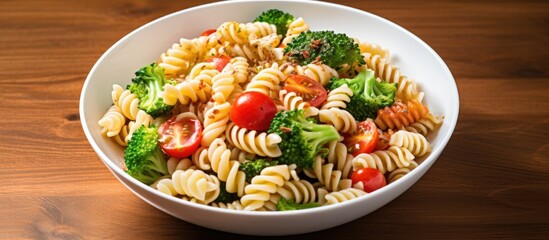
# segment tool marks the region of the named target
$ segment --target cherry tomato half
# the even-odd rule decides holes
[[[220,72],[224,69],[226,65],[230,62],[231,59],[232,58],[226,55],[218,55],[220,56],[211,57],[206,60],[206,62],[211,62],[215,63],[216,69]]]
[[[245,92],[240,95],[234,100],[230,114],[230,118],[237,126],[251,130],[264,131],[268,129],[272,120],[277,112],[276,106],[273,100],[268,96],[262,93],[261,92],[250,92]]]
[[[208,36],[216,32],[216,29],[207,29],[209,30],[205,30],[200,36]]]
[[[371,168],[366,167],[353,172],[351,178],[353,186],[358,183],[362,186],[364,191],[369,193],[381,188],[387,185],[385,176],[377,169]]]
[[[316,107],[323,103],[327,97],[327,93],[323,86],[319,83],[312,79],[306,76],[302,75],[289,74],[285,80],[284,87],[285,91],[294,92],[301,97],[312,106]]]
[[[379,140],[379,132],[377,127],[373,121],[368,119],[357,124],[357,132],[350,136],[345,137],[345,143],[350,153],[354,156],[356,156],[362,153],[370,153],[375,150]]]
[[[200,144],[202,137],[202,126],[199,120],[189,116],[184,113],[173,117],[164,122],[160,127],[158,131],[160,135],[159,144],[165,153],[174,158],[183,158],[192,155],[196,150]]]

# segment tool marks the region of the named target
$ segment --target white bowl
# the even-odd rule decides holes
[[[343,224],[363,216],[390,202],[410,187],[431,167],[450,139],[457,121],[459,108],[459,99],[456,85],[450,71],[442,59],[427,44],[405,29],[381,17],[349,7],[328,3],[313,1],[229,1],[204,5],[187,9],[162,17],[143,26],[132,32],[120,40],[101,56],[90,72],[83,86],[80,102],[80,115],[83,129],[92,147],[111,172],[129,189],[146,202],[165,212],[188,222],[209,228],[234,233],[257,235],[280,235],[297,234],[321,230]],[[127,175],[120,166],[123,161],[123,150],[112,141],[101,135],[100,127],[97,123],[112,103],[110,93],[114,82],[123,85],[129,83],[135,71],[144,65],[154,61],[175,42],[181,37],[192,38],[200,34],[203,30],[217,27],[225,21],[249,22],[259,13],[270,8],[277,8],[290,13],[297,17],[303,17],[313,30],[334,30],[364,40],[382,45],[391,51],[392,63],[400,68],[402,73],[416,80],[425,94],[424,102],[432,112],[444,116],[444,121],[440,129],[429,136],[433,151],[417,168],[397,181],[375,192],[351,201],[323,207],[299,211],[277,212],[250,212],[226,210],[190,203],[161,193]]]

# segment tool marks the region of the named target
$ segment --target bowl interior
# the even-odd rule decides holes
[[[123,160],[123,149],[113,142],[100,134],[101,130],[97,123],[112,103],[111,95],[112,85],[116,83],[123,86],[130,82],[136,70],[142,66],[154,61],[174,43],[182,37],[193,38],[199,35],[204,29],[216,28],[225,21],[250,22],[258,13],[271,8],[277,8],[303,18],[311,26],[311,30],[334,30],[365,41],[378,44],[391,50],[391,63],[398,67],[404,75],[416,80],[425,95],[423,102],[428,106],[431,112],[446,117],[440,129],[428,136],[433,148],[432,154],[424,160],[418,171],[406,175],[404,179],[388,186],[377,193],[362,198],[356,201],[380,201],[378,208],[388,202],[411,186],[434,162],[450,138],[457,121],[459,106],[457,88],[449,69],[439,56],[425,43],[410,32],[387,20],[366,12],[334,4],[312,1],[229,1],[200,6],[174,13],[156,20],[141,27],[126,36],[111,47],[97,62],[88,75],[81,93],[80,106],[80,114],[83,128],[91,145],[110,170],[125,180],[125,184],[135,192],[139,189],[148,192],[147,202],[157,206],[165,211],[189,221],[193,222],[192,218],[179,216],[170,212],[169,207],[161,206],[156,199],[166,200],[166,197],[125,174],[121,168]],[[167,199],[186,207],[194,207],[216,213],[229,211],[198,206],[171,199]],[[259,216],[270,214],[292,216],[296,213],[251,213],[230,212],[231,215]],[[311,217],[317,217],[313,213],[324,214],[322,209],[311,209],[308,213],[312,213]],[[347,218],[328,226],[335,226],[351,220]],[[349,208],[353,204],[342,204],[333,208]],[[277,228],[272,229],[265,232],[279,230],[275,234],[285,234]],[[396,192],[390,197],[382,196],[391,191]],[[369,212],[360,211],[358,217]],[[399,184],[408,187],[397,188]],[[300,233],[298,230],[290,233]]]

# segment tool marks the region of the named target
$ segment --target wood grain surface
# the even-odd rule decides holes
[[[459,121],[452,138],[437,162],[417,184],[395,200],[378,210],[353,222],[327,230],[287,238],[294,239],[475,239],[483,238],[532,239],[549,239],[549,1],[364,1],[348,0],[337,2],[382,16],[408,29],[433,47],[449,65],[458,85],[461,101]],[[187,223],[163,213],[136,197],[114,178],[91,148],[82,131],[78,111],[79,95],[87,73],[103,52],[130,31],[154,19],[179,10],[209,2],[201,0],[184,1],[120,0],[80,1],[0,0],[0,187],[0,239],[243,239],[252,238],[210,230]]]

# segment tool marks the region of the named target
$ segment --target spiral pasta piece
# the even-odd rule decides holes
[[[352,90],[349,88],[347,84],[343,84],[343,85],[329,92],[326,100],[321,107],[321,109],[327,109],[334,108],[345,109],[347,105],[351,100],[351,98],[353,94]]]
[[[275,25],[265,22],[255,22],[251,23],[247,23],[246,26],[250,34],[250,39],[259,39],[272,34],[276,34],[277,33],[277,29]]]
[[[304,169],[305,174],[309,177],[318,179],[321,185],[325,187],[329,191],[335,191],[351,187],[352,183],[350,179],[343,179],[341,170],[334,170],[334,163],[324,163],[324,158],[323,160],[320,156],[316,156],[314,164],[313,169]]]
[[[214,140],[216,138],[220,136],[224,133],[227,128],[227,123],[229,122],[230,106],[230,102],[225,102],[220,104],[218,103],[214,103],[214,106],[205,112],[204,127],[202,134],[202,138],[201,143],[202,146],[209,146]]]
[[[243,128],[239,127],[231,121],[228,126],[225,133],[226,138],[229,143],[234,146],[246,152],[255,154],[260,156],[277,157],[281,156],[282,153],[278,145],[282,140],[280,136],[274,133],[268,134],[264,132],[260,133],[254,130],[250,130]]]
[[[207,58],[211,56],[216,56],[222,54],[222,45],[220,42],[219,35],[215,34],[211,34],[207,36],[201,36],[195,39],[193,39],[198,47],[199,50],[198,53],[199,56],[204,56],[204,58]]]
[[[357,128],[357,124],[354,118],[348,111],[337,108],[332,108],[328,109],[321,109],[318,114],[320,122],[333,125],[338,132],[345,133],[352,133],[356,132]]]
[[[312,184],[308,181],[304,180],[290,180],[285,182],[283,186],[282,186],[277,189],[277,193],[282,197],[289,200],[293,200],[297,203],[309,203],[316,202],[316,190]]]
[[[408,149],[400,147],[395,146],[391,146],[386,150],[380,150],[370,153],[365,153],[357,155],[352,161],[353,169],[355,171],[366,167],[378,169],[382,173],[391,172],[396,169],[401,168],[408,167],[410,163],[415,157]]]
[[[230,56],[234,58],[235,57],[241,57],[247,59],[249,62],[254,61],[259,58],[257,51],[252,45],[248,44],[226,44],[224,47],[224,51]]]
[[[231,22],[226,22],[221,25],[217,30],[215,34],[217,34],[220,41],[230,43],[243,44],[249,42],[249,30],[246,24],[238,23],[233,21]]]
[[[412,100],[405,103],[401,101],[397,101],[391,106],[386,107],[382,109],[378,110],[378,115],[374,121],[379,128],[383,130],[390,129],[402,129],[424,118],[429,111],[428,108],[416,100]]]
[[[113,89],[111,93],[114,105],[118,106],[125,117],[130,120],[135,120],[139,110],[138,106],[139,104],[139,100],[136,95],[129,90],[124,90],[119,84],[114,84]]]
[[[121,129],[119,133],[111,138],[114,141],[121,146],[125,147],[129,144],[128,143],[126,140],[129,133],[128,126],[126,125],[124,125]]]
[[[268,96],[271,96],[271,92],[276,90],[276,86],[280,85],[280,82],[284,80],[284,75],[278,68],[278,64],[273,64],[273,66],[262,70],[256,75],[252,79],[248,84],[245,91],[255,91],[260,92]]]
[[[218,74],[220,73],[218,72],[216,68],[215,63],[211,62],[202,62],[197,64],[192,67],[189,73],[186,77],[186,80],[189,80],[202,81],[206,84],[211,86],[212,84],[212,78]]]
[[[410,132],[414,132],[419,133],[425,136],[430,132],[435,130],[437,128],[442,124],[442,120],[441,117],[430,114],[432,113],[427,113],[425,117],[405,127],[406,130]]]
[[[210,85],[203,80],[199,80],[191,79],[193,80],[184,81],[179,83],[175,86],[168,84],[164,85],[164,90],[161,95],[164,101],[167,105],[175,105],[178,99],[181,104],[186,105],[192,102],[198,102],[196,101],[205,102],[210,99],[212,90]]]
[[[201,146],[191,155],[191,159],[194,164],[197,168],[201,170],[206,171],[211,169],[210,161],[208,157],[208,146]]]
[[[154,183],[150,186],[152,187],[163,193],[171,196],[175,196],[178,194],[175,189],[172,180],[168,178],[160,178]]]
[[[339,77],[339,75],[337,71],[327,65],[323,64],[311,63],[303,67],[303,74],[308,77],[320,83],[321,85],[326,86],[329,82],[332,77],[340,78]]]
[[[220,190],[220,183],[217,177],[213,175],[209,175],[200,170],[189,169],[187,170],[179,170],[175,171],[172,175],[172,182],[174,190],[179,194],[188,196],[192,197],[196,199],[202,203],[207,204],[213,201],[218,197]]]
[[[212,170],[217,173],[218,178],[222,181],[226,182],[226,188],[227,192],[232,193],[237,193],[238,196],[242,196],[244,194],[245,180],[246,178],[245,173],[239,170],[240,163],[235,160],[231,160],[231,150],[227,149],[227,147],[223,139],[217,137],[208,148],[207,154]]]
[[[405,130],[399,130],[390,137],[389,145],[394,146],[403,147],[409,150],[413,154],[417,157],[421,157],[432,151],[431,150],[431,146],[424,136],[418,133],[409,132]]]
[[[296,37],[303,32],[306,32],[310,27],[304,20],[302,17],[298,17],[300,18],[295,19],[288,27],[285,38],[284,38],[282,44],[287,45],[292,39]]]
[[[216,99],[223,102],[227,101],[227,100],[235,88],[234,84],[233,84],[235,80],[233,74],[228,72],[224,72],[214,76],[212,79],[212,84],[213,82],[212,89],[214,94],[218,94],[218,93],[222,94],[223,98],[224,99]]]
[[[328,162],[334,164],[337,170],[340,170],[342,173],[342,178],[346,179],[350,178],[350,175],[352,171],[352,161],[353,157],[350,153],[349,155],[346,145],[342,143],[343,139],[342,137],[340,140],[334,141],[328,143],[328,148],[329,152],[327,158]]]
[[[401,178],[410,172],[418,166],[417,162],[413,161],[411,161],[409,166],[404,168],[397,169],[393,171],[389,174],[387,182],[390,183],[394,182],[399,179]]]
[[[338,72],[334,69],[324,64],[318,63],[311,63],[304,66],[297,65],[290,63],[284,63],[279,68],[283,73],[286,76],[290,74],[304,75],[319,83],[324,86],[328,84],[331,78],[334,77],[338,78],[339,76]]]
[[[336,192],[332,192],[325,195],[325,204],[323,205],[329,205],[343,202],[358,198],[358,197],[368,194],[364,191],[359,189],[351,188],[347,188],[349,189],[344,189]]]
[[[390,64],[387,60],[383,58],[379,55],[372,55],[368,53],[363,54],[367,67],[375,71],[375,76],[380,78],[385,81],[391,83],[397,83],[398,88],[396,92],[396,98],[406,101],[414,99],[420,101],[422,100],[423,96],[423,92],[418,92],[416,83],[414,80],[410,79],[403,75],[401,75],[400,70],[396,67]]]
[[[388,62],[390,59],[390,54],[389,50],[379,45],[364,41],[362,41],[362,42],[355,38],[355,42],[358,43],[359,47],[361,53],[368,53],[371,55],[378,55],[382,58],[387,60]]]
[[[164,69],[165,75],[169,78],[178,77],[178,76],[186,74],[189,69],[200,59],[199,52],[201,48],[197,43],[199,42],[190,39],[180,38],[179,43],[174,43],[171,48],[166,51],[167,52],[161,54],[160,59],[158,65]]]
[[[229,72],[233,71],[233,73],[234,79],[236,83],[241,84],[247,82],[250,74],[249,69],[250,66],[247,59],[243,57],[235,57],[230,59],[230,61],[228,65],[224,68],[222,72]]]
[[[302,97],[298,96],[295,92],[289,92],[285,90],[280,90],[279,93],[279,98],[281,101],[283,105],[285,110],[294,110],[299,109],[304,110],[304,115],[307,117],[314,116],[318,115],[319,111],[316,107],[312,107],[309,103],[304,101]]]
[[[277,189],[282,186],[283,186],[285,182],[289,180],[290,176],[290,172],[287,165],[279,165],[275,166],[268,167],[262,170],[260,174],[252,178],[251,183],[245,187],[245,194],[241,197],[241,202],[245,210],[255,210],[260,208],[264,206],[266,202],[270,200],[272,194],[276,193]]]
[[[122,113],[120,108],[118,106],[114,105],[107,110],[107,111],[104,115],[98,122],[98,124],[102,127],[101,134],[111,137],[117,136],[125,125],[126,119]]]
[[[271,60],[282,59],[283,56],[283,49],[279,48],[282,52],[277,52],[277,47],[280,42],[280,37],[275,33],[274,33],[258,39],[250,41],[251,46],[255,49],[257,54],[258,60],[268,61]]]

